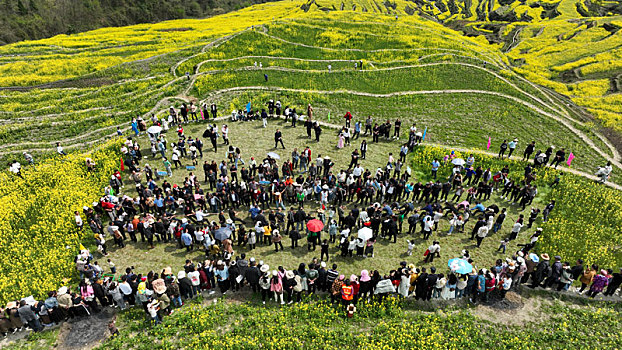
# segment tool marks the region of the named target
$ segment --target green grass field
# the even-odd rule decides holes
[[[332,246],[330,250],[330,261],[338,264],[341,271],[348,274],[359,273],[361,269],[375,269],[386,272],[399,266],[400,261],[405,260],[418,266],[433,266],[444,267],[449,259],[460,256],[461,249],[468,249],[479,266],[484,267],[491,267],[497,259],[504,259],[506,255],[495,251],[499,245],[499,241],[508,236],[511,227],[510,223],[518,217],[520,207],[499,200],[498,195],[493,195],[487,204],[496,203],[501,207],[508,207],[508,216],[507,223],[501,231],[488,237],[479,249],[475,247],[474,241],[468,239],[470,224],[463,234],[446,235],[448,224],[447,220],[442,220],[438,230],[432,235],[432,239],[438,239],[443,247],[442,258],[431,264],[423,264],[423,254],[431,241],[424,241],[419,235],[415,238],[416,246],[412,256],[406,256],[408,226],[406,221],[403,226],[404,232],[395,244],[381,238],[376,245],[374,258],[341,257],[337,248]],[[263,128],[260,121],[246,122],[237,122],[230,125],[230,143],[241,149],[243,158],[247,160],[252,156],[258,159],[271,151],[277,152],[284,159],[289,159],[294,146],[300,151],[307,145],[311,147],[314,159],[317,154],[330,155],[335,163],[335,170],[347,168],[352,150],[360,145],[360,140],[355,140],[349,148],[337,149],[337,130],[324,128],[320,143],[308,140],[304,127],[292,128],[282,120],[271,119],[268,124],[268,128]],[[156,249],[150,250],[146,243],[129,243],[122,249],[111,248],[110,258],[120,267],[133,266],[140,272],[156,271],[170,265],[174,270],[182,267],[185,260],[202,261],[206,259],[203,250],[187,253],[185,249],[177,249],[175,244],[156,244]],[[291,250],[289,238],[284,238],[284,251],[276,253],[273,245],[266,246],[258,244],[257,249],[251,251],[246,247],[235,248],[236,254],[245,253],[248,257],[252,256],[273,266],[281,265],[291,269],[297,267],[300,262],[309,263],[313,257],[319,258],[319,249],[309,252],[303,240],[299,241],[301,247]],[[370,142],[366,160],[361,161],[364,167],[372,170],[385,166],[390,152],[397,156],[399,152],[398,143],[385,141],[372,145],[370,137],[362,137]],[[219,139],[219,152],[215,153],[208,147],[204,152],[203,161],[221,161],[225,156],[226,148]],[[152,160],[145,138],[140,138],[144,156],[148,155],[144,161],[154,167],[162,167],[159,154]],[[284,140],[287,150],[274,149],[273,135],[276,128],[280,128],[284,133]],[[201,135],[205,128],[205,124],[191,124],[184,128],[185,135],[194,136]],[[182,183],[189,172],[181,168],[173,171],[173,177],[167,180],[171,183]],[[430,178],[429,173],[414,172],[415,180],[426,181]],[[520,236],[525,241],[537,226],[525,231]],[[311,202],[304,208],[314,210],[319,206],[315,202]],[[542,188],[538,198],[544,198],[549,189]],[[191,159],[182,159],[183,165],[192,165]],[[195,173],[203,180],[203,173],[200,167]],[[217,215],[211,215],[208,219],[217,221]],[[539,200],[535,200],[533,205],[542,206]],[[242,212],[240,218],[246,218],[248,213]],[[247,229],[253,225],[247,220]],[[202,187],[207,186],[201,181]],[[170,140],[172,134],[167,136]]]

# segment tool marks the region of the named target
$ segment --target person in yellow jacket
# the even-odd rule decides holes
[[[266,245],[271,245],[271,238],[272,230],[270,226],[271,225],[266,225],[265,227],[264,225],[263,239],[263,243]]]

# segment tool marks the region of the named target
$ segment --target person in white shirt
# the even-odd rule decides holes
[[[487,235],[489,231],[488,227],[485,224],[478,229],[477,235],[476,233],[477,247],[479,248],[483,240]]]
[[[364,171],[364,168],[362,166],[358,165],[353,169],[352,175],[353,173],[354,178],[357,179],[361,177]]]
[[[200,292],[200,274],[195,266],[194,270],[188,273],[187,276],[191,281],[192,285],[192,296],[193,298],[199,294]]]
[[[82,230],[83,226],[83,221],[80,216],[78,212],[79,211],[75,211],[75,216],[76,228],[77,226],[78,230]]]
[[[15,161],[10,164],[9,171],[20,177],[22,177],[21,172],[21,165],[19,162]]]
[[[199,210],[196,210],[195,214],[197,222],[199,225],[202,224],[204,218],[204,214],[201,209],[197,209]]]
[[[57,152],[58,154],[66,156],[67,154],[63,149],[63,147],[61,146],[59,142],[57,142],[56,145]]]
[[[433,244],[428,247],[428,253],[425,259],[425,262],[433,262],[433,260],[435,256],[439,258],[440,258],[440,253],[441,247],[438,241],[433,241]]]
[[[519,219],[513,226],[510,236],[510,240],[515,240],[517,237],[520,231],[523,226],[522,222],[524,221],[522,219],[523,215],[521,214]]]

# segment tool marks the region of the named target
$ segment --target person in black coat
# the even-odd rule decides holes
[[[438,279],[438,277],[435,273],[436,271],[435,267],[431,267],[431,270],[430,268],[431,273],[427,275],[426,284],[426,294],[424,300],[430,300],[432,295],[432,292],[435,286]]]
[[[282,132],[278,129],[277,129],[274,136],[275,146],[274,148],[277,149],[279,142],[284,150],[285,148],[282,138]]]
[[[428,274],[425,267],[423,267],[420,274],[416,280],[415,283],[415,296],[416,300],[422,299],[426,300],[425,299],[427,292],[427,288],[426,290],[427,284]]]
[[[184,299],[191,299],[193,294],[192,291],[192,283],[188,277],[187,278],[185,272],[183,273],[180,272],[178,275],[178,281],[180,292],[181,297]]]
[[[316,143],[320,141],[320,136],[322,132],[322,130],[320,124],[317,122],[314,123],[314,130]]]
[[[562,271],[562,267],[561,258],[560,256],[556,256],[554,257],[555,261],[551,268],[551,273],[549,277],[545,280],[544,287],[547,288],[553,287],[555,284],[559,283]]]
[[[259,290],[259,280],[261,276],[260,269],[256,266],[254,261],[252,261],[251,264],[248,269],[246,269],[245,273],[245,277],[251,288],[253,292],[258,292]]]
[[[549,259],[547,254],[542,254],[541,260],[537,266],[535,271],[532,277],[532,283],[530,286],[531,288],[535,288],[539,286],[549,275],[551,269],[549,263]]]
[[[606,296],[612,296],[616,291],[622,283],[622,269],[621,267],[619,273],[613,273],[607,289],[604,294]]]

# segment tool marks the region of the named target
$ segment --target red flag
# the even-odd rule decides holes
[[[573,153],[571,152],[568,157],[567,164],[569,167],[571,164],[571,163],[575,157]]]
[[[123,159],[121,157],[121,163],[120,167],[121,171],[124,171],[125,170],[124,163]]]

